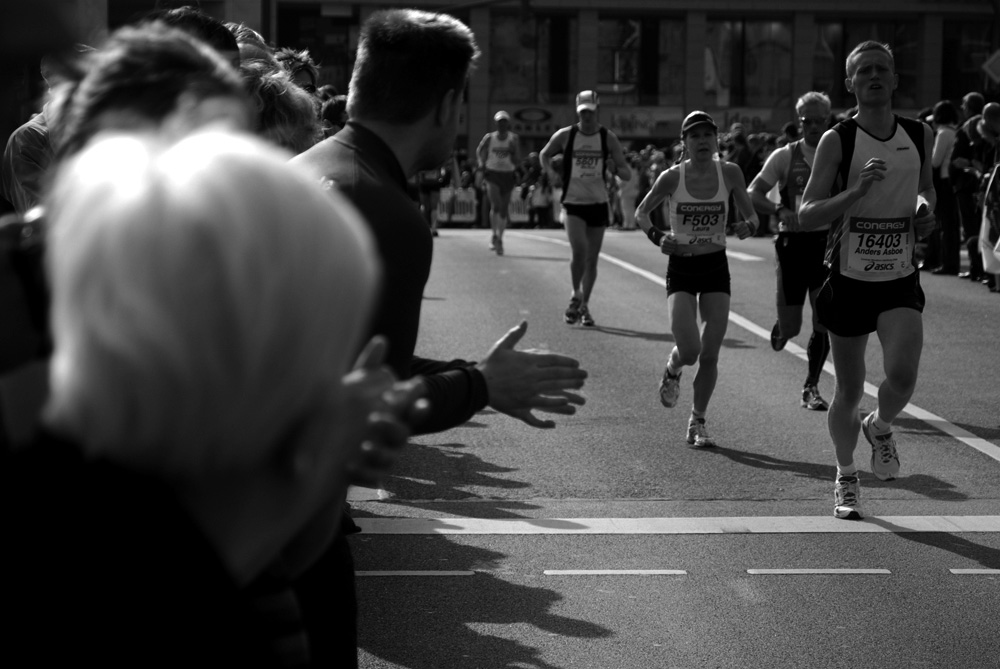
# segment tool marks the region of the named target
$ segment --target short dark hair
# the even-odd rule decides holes
[[[200,39],[213,48],[220,52],[239,52],[236,38],[223,22],[192,6],[183,6],[170,9],[155,10],[144,17],[142,23],[157,21],[184,31]]]
[[[87,55],[88,59],[80,74],[81,80],[64,84],[55,96],[55,120],[51,127],[57,155],[63,156],[81,149],[97,130],[95,120],[104,112],[115,110],[133,113],[154,123],[162,122],[175,108],[182,94],[191,93],[200,98],[223,97],[246,99],[242,79],[221,55],[190,34],[157,22],[138,26],[126,26],[114,32],[100,50]]]
[[[942,100],[934,105],[932,115],[934,123],[948,125],[956,125],[960,122],[960,117],[958,109],[951,100]]]
[[[393,123],[412,123],[432,111],[448,90],[463,91],[469,75],[474,68],[480,53],[473,34],[467,26],[453,16],[412,9],[393,9],[374,13],[362,27],[355,64],[350,83],[348,108],[351,118],[376,120]]]

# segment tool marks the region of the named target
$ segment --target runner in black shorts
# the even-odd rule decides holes
[[[860,428],[872,448],[871,470],[880,480],[891,480],[899,476],[900,464],[891,424],[908,402],[914,391],[922,346],[922,312],[924,301],[913,259],[916,241],[930,233],[936,223],[933,213],[936,201],[931,164],[933,133],[928,125],[892,114],[892,94],[898,84],[892,52],[887,45],[870,41],[859,44],[846,59],[847,89],[857,97],[858,115],[828,130],[821,139],[799,213],[802,229],[810,230],[835,220],[827,254],[831,275],[816,304],[820,320],[830,331],[836,386],[827,420],[838,463],[834,494],[834,517],[846,519],[862,519],[858,470],[853,460]],[[870,332],[876,332],[882,347],[885,378],[879,386],[876,409],[859,422],[859,411],[866,379],[866,350]],[[836,181],[844,185],[832,195]]]
[[[709,114],[695,110],[683,120],[681,131],[687,158],[660,174],[636,210],[636,222],[669,259],[666,277],[667,302],[674,344],[659,384],[659,399],[666,408],[677,406],[682,367],[699,364],[693,384],[692,408],[687,427],[687,443],[701,448],[717,446],[707,432],[705,416],[718,379],[718,359],[727,328],[730,307],[731,281],[726,251],[727,225],[731,194],[741,216],[732,227],[741,240],[752,236],[758,224],[741,169],[736,164],[719,159],[717,126]],[[669,197],[669,234],[653,226],[649,215]]]
[[[803,192],[810,176],[816,148],[831,119],[831,103],[827,94],[811,91],[800,97],[795,106],[802,138],[772,152],[748,189],[757,211],[773,211],[779,222],[775,245],[777,289],[776,294],[777,318],[771,333],[771,346],[776,351],[782,350],[789,339],[798,335],[802,329],[804,305],[807,295],[812,309],[812,333],[807,345],[807,374],[802,388],[800,406],[815,411],[826,411],[829,406],[819,393],[818,384],[830,347],[826,329],[816,318],[815,300],[828,272],[824,262],[829,223],[807,232],[800,229],[798,214]],[[776,205],[768,196],[776,187],[780,200]]]
[[[564,313],[564,322],[592,327],[596,324],[589,310],[590,297],[597,278],[598,262],[605,232],[609,222],[609,197],[606,178],[616,176],[627,181],[632,175],[618,137],[598,122],[599,99],[596,91],[582,91],[576,97],[576,108],[578,123],[556,131],[539,154],[541,165],[553,183],[562,183],[563,189],[561,218],[566,230],[571,249],[570,269],[572,290],[569,306]],[[552,169],[552,159],[560,153],[563,157],[563,171],[559,175]]]

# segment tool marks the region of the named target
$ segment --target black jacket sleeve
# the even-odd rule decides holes
[[[429,413],[422,422],[414,426],[414,434],[425,434],[443,431],[459,425],[467,421],[476,413],[486,407],[488,400],[488,392],[485,380],[481,372],[474,368],[476,363],[462,360],[442,361],[431,360],[414,356],[410,368],[411,375],[423,377],[427,387],[427,398],[430,404]]]

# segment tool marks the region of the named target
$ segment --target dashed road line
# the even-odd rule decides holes
[[[1000,569],[949,569],[949,572],[955,575],[1000,575]]]
[[[405,577],[461,577],[474,576],[477,572],[470,570],[398,570],[376,571],[368,570],[366,571],[356,571],[355,575],[361,577],[380,577],[384,576]]]
[[[892,573],[887,569],[870,569],[830,568],[828,569],[747,569],[747,574],[758,575],[851,575],[855,574],[874,575],[887,575]]]
[[[685,570],[667,569],[605,569],[601,570],[544,570],[542,574],[552,576],[580,576],[603,575],[685,575],[689,573]]]

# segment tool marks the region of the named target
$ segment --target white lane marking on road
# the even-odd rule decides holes
[[[909,402],[902,411],[933,426],[939,430],[1000,463],[1000,447],[985,439],[980,438],[940,417]],[[615,257],[602,253],[600,257],[607,261],[641,277],[661,285],[664,280],[662,276],[657,275]],[[730,312],[729,321],[769,342],[770,338],[770,331],[735,313]],[[508,233],[535,240],[568,246],[568,242],[561,240],[525,233]],[[803,360],[808,361],[807,352],[793,342],[787,342],[785,350]],[[864,390],[869,396],[877,398],[879,388],[873,384],[865,382]],[[760,258],[738,253],[727,249],[727,254],[738,259]],[[824,371],[833,376],[835,367],[828,360],[823,367]]]
[[[746,573],[756,575],[817,575],[830,574],[834,575],[851,574],[892,574],[888,569],[855,569],[831,568],[829,569],[748,569]]]
[[[949,569],[949,572],[955,575],[1000,575],[1000,569]]]
[[[389,576],[412,577],[435,577],[446,576],[451,577],[474,576],[477,572],[466,570],[435,570],[399,570],[393,571],[356,571],[355,574],[362,577],[371,576]]]
[[[684,570],[660,569],[605,569],[601,570],[544,570],[543,575],[567,575],[571,576],[582,575],[686,575],[688,572]]]
[[[552,518],[482,519],[458,517],[454,518],[356,518],[355,522],[368,534],[418,535],[429,534],[536,535],[598,534],[615,535],[660,534],[772,534],[795,533],[894,533],[917,532],[929,533],[1000,532],[1000,515],[987,516],[899,516],[871,517],[864,521],[846,521],[824,516],[780,517],[613,518]]]

